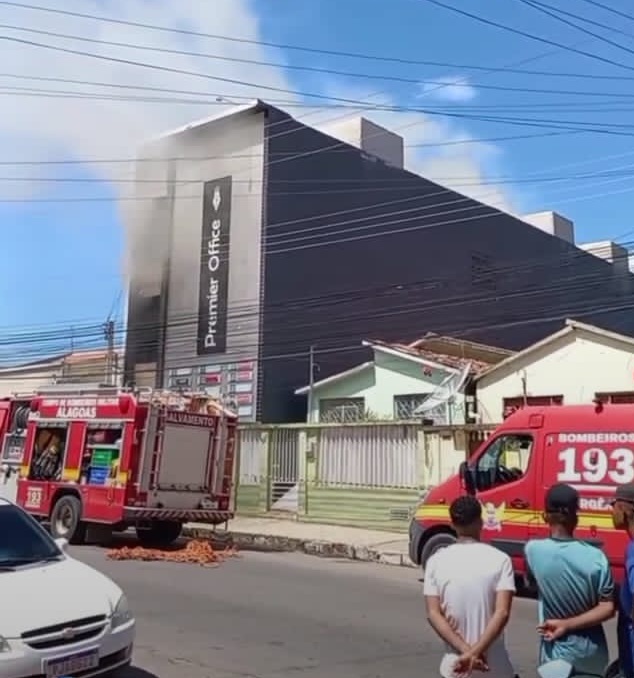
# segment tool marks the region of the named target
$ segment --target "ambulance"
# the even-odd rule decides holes
[[[519,584],[527,585],[524,546],[529,539],[548,537],[548,528],[543,519],[544,494],[552,484],[563,482],[576,488],[580,495],[580,515],[576,536],[604,550],[609,559],[616,579],[622,582],[627,534],[614,529],[611,517],[611,500],[618,485],[634,482],[634,407],[630,404],[604,404],[598,401],[590,405],[525,407],[510,415],[475,451],[460,467],[459,473],[430,490],[416,510],[410,526],[409,541],[409,557],[423,568],[433,553],[453,543],[457,538],[450,525],[449,506],[458,496],[467,493],[477,497],[483,508],[484,525],[483,539],[511,556]]]

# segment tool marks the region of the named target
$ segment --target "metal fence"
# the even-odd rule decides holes
[[[368,487],[390,487],[413,488],[417,486],[417,465],[418,431],[421,427],[414,425],[393,425],[379,426],[367,425],[335,427],[321,427],[317,437],[316,474],[316,481],[323,484],[334,485],[356,485]]]
[[[253,486],[268,482],[277,498],[300,482],[308,480],[325,485],[340,485],[393,488],[429,487],[439,483],[457,471],[459,464],[492,432],[492,427],[485,426],[421,428],[418,423],[369,423],[345,425],[336,424],[269,426],[249,426],[239,429],[239,472],[237,479],[239,485]],[[306,462],[309,454],[313,464],[310,478],[300,476],[311,466]]]

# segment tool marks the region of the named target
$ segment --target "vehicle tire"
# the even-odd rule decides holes
[[[66,538],[70,544],[80,544],[84,542],[86,534],[86,525],[81,519],[82,509],[80,500],[76,497],[72,495],[66,495],[57,500],[51,512],[50,519],[50,529],[51,533],[54,538]]]
[[[422,547],[420,562],[423,572],[426,564],[431,556],[439,550],[455,543],[456,539],[455,535],[448,533],[439,533],[429,538]]]
[[[143,546],[154,547],[168,547],[180,537],[183,527],[181,523],[172,521],[153,521],[149,527],[137,527],[136,530],[137,537]]]

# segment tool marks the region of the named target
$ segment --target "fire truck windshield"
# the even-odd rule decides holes
[[[18,507],[8,503],[0,503],[0,567],[14,567],[20,565],[57,559],[62,557],[62,553],[55,542],[31,517]]]

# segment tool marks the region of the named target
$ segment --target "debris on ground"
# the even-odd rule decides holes
[[[107,558],[114,560],[160,561],[196,564],[207,567],[215,567],[228,558],[237,556],[239,552],[233,547],[226,547],[221,550],[215,549],[209,540],[191,540],[184,547],[176,549],[149,548],[138,546],[130,547],[126,546],[110,549],[107,553]]]

